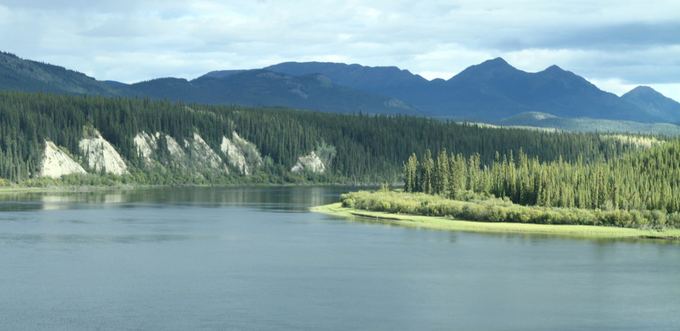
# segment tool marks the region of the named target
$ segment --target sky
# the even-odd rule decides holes
[[[0,0],[0,49],[27,58],[59,65],[82,72],[101,80],[115,80],[129,83],[161,77],[194,78],[212,70],[257,68],[285,61],[324,61],[354,63],[373,66],[397,66],[428,78],[449,78],[471,65],[501,56],[518,69],[535,72],[554,64],[583,76],[601,88],[620,95],[638,85],[648,85],[670,97],[680,101],[680,0],[614,1],[483,0],[414,1],[387,0],[357,1],[300,0],[296,1],[255,1],[97,0]]]

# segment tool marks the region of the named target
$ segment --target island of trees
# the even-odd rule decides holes
[[[470,220],[554,224],[600,225],[641,228],[680,228],[680,141],[664,141],[651,147],[629,152],[616,157],[602,157],[586,160],[581,157],[568,161],[563,158],[547,161],[542,161],[523,152],[502,154],[496,153],[493,161],[485,164],[478,153],[466,157],[459,153],[449,154],[443,149],[435,156],[428,150],[418,157],[414,152],[403,165],[404,193],[397,194],[365,193],[350,194],[343,197],[345,205],[355,208],[389,212],[451,217]]]

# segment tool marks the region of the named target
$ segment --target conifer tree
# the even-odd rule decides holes
[[[409,192],[415,192],[417,185],[416,180],[417,182],[418,162],[417,157],[415,153],[413,153],[404,165],[404,191]]]

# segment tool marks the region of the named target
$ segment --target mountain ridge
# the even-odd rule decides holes
[[[672,99],[665,96],[659,92],[648,86],[638,86],[621,96],[622,99],[639,107],[656,116],[668,121],[677,122],[677,117],[668,116],[669,114],[680,113],[680,103]]]
[[[471,66],[446,80],[436,79],[428,80],[421,76],[395,66],[368,66],[329,62],[284,62],[259,69],[211,71],[194,79],[166,77],[129,84],[113,81],[100,81],[78,72],[61,67],[20,58],[13,54],[0,52],[0,89],[21,91],[112,96],[129,96],[208,104],[238,104],[248,106],[277,106],[330,112],[351,113],[361,112],[370,113],[420,115],[434,117],[491,122],[529,112],[547,113],[564,118],[591,118],[645,122],[680,122],[680,103],[675,101],[648,87],[636,88],[620,97],[600,89],[583,77],[553,64],[539,72],[527,72],[516,68],[500,57]]]
[[[99,81],[82,73],[59,66],[30,60],[23,59],[14,54],[0,51],[0,89],[7,90],[14,90],[32,92],[46,92],[76,94],[90,94],[110,96],[119,94],[119,91],[104,82]]]

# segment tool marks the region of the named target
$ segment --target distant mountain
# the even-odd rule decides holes
[[[212,71],[200,77],[202,78],[223,78],[236,74],[246,71],[247,70],[221,70],[217,71]]]
[[[504,126],[521,127],[548,128],[574,132],[598,132],[646,134],[672,136],[680,136],[680,126],[668,123],[643,123],[631,121],[602,119],[584,118],[566,118],[555,116],[550,114],[534,112],[523,113],[495,122],[495,124]]]
[[[387,95],[401,94],[405,89],[409,89],[428,86],[429,81],[418,75],[413,74],[407,70],[403,70],[393,66],[377,67],[371,67],[355,64],[351,64],[320,62],[286,62],[264,68],[271,71],[283,73],[294,76],[301,76],[311,74],[321,74],[328,77],[337,84],[375,93]]]
[[[663,95],[650,87],[644,86],[639,86],[620,97],[624,100],[638,107],[650,116],[652,116],[668,122],[678,122],[680,118],[680,103]]]
[[[451,91],[445,103],[453,106],[453,112],[460,116],[470,113],[487,118],[500,118],[527,111],[548,113],[563,117],[584,117],[618,119],[646,121],[652,120],[641,115],[636,107],[621,100],[615,95],[601,90],[583,78],[556,66],[552,66],[538,73],[529,73],[514,68],[502,59],[498,58],[469,68],[447,81],[447,90]]]
[[[137,95],[157,98],[209,104],[235,104],[251,106],[276,106],[323,111],[327,112],[354,113],[358,112],[392,114],[419,114],[410,106],[395,98],[381,96],[335,84],[332,80],[325,76],[318,74],[299,76],[292,76],[261,69],[253,70],[222,72],[214,72],[190,81],[184,79],[166,78],[133,84],[128,87]]]
[[[119,95],[123,93],[118,88],[85,75],[81,73],[63,68],[58,66],[22,59],[10,53],[0,52],[0,89],[5,90],[12,90],[38,92],[47,92],[73,94],[81,94],[104,95],[108,96]]]
[[[602,91],[582,77],[553,65],[543,71],[535,73],[524,72],[513,67],[500,57],[470,67],[448,80],[428,80],[395,67],[367,67],[356,65],[312,62],[306,63],[288,62],[268,67],[268,69],[293,75],[316,73],[326,75],[338,83],[354,88],[398,98],[405,101],[431,116],[481,120],[495,120],[525,112],[544,112],[565,117],[581,117],[606,118],[645,121],[657,121],[663,119],[642,111],[635,105],[629,103],[613,94]]]
[[[447,116],[447,114],[438,114],[429,104],[433,95],[444,93],[437,88],[444,80],[429,81],[421,76],[393,66],[379,66],[375,67],[352,64],[321,62],[285,62],[280,64],[273,65],[265,68],[269,70],[295,76],[314,74],[320,74],[328,77],[337,84],[345,86],[370,93],[399,99],[413,106],[425,114],[432,116]]]
[[[0,89],[114,96],[134,96],[211,104],[237,104],[255,106],[276,106],[332,112],[351,113],[357,112],[417,115],[494,123],[524,113],[546,113],[562,118],[587,118],[651,122],[667,122],[680,123],[680,104],[647,87],[639,87],[620,97],[601,90],[582,77],[553,65],[540,72],[531,73],[516,69],[500,57],[471,66],[447,80],[440,79],[430,80],[396,67],[374,67],[351,64],[320,62],[285,62],[261,69],[213,71],[192,80],[171,77],[155,79],[130,85],[113,81],[99,81],[84,74],[47,64],[22,59],[7,53],[0,53]]]

